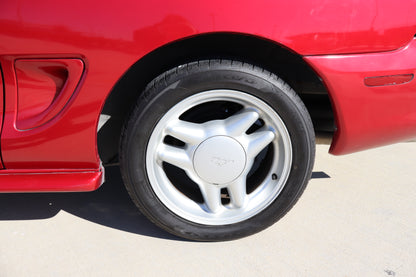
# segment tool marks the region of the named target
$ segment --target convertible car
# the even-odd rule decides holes
[[[416,83],[414,79],[416,68],[416,1],[364,0],[331,1],[321,0],[196,1],[182,0],[135,1],[131,0],[107,1],[3,0],[0,5],[0,108],[1,138],[0,192],[67,192],[96,190],[104,181],[105,166],[119,166],[126,188],[135,204],[152,222],[171,233],[191,240],[214,241],[241,238],[266,228],[286,214],[299,198],[311,176],[316,141],[331,142],[330,153],[339,155],[406,140],[416,137]]]

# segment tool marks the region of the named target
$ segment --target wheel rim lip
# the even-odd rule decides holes
[[[292,163],[292,147],[289,134],[283,121],[275,110],[259,98],[250,94],[236,90],[224,89],[216,89],[197,93],[184,99],[169,109],[158,122],[153,130],[148,143],[146,151],[146,171],[149,182],[154,192],[165,207],[178,216],[189,221],[206,225],[224,225],[237,223],[248,219],[256,215],[265,209],[279,196],[287,181]],[[277,171],[278,180],[273,180],[269,177],[264,180],[255,190],[248,195],[249,203],[245,208],[239,209],[225,208],[219,213],[211,213],[200,204],[190,199],[177,190],[167,177],[162,167],[157,164],[155,150],[167,134],[165,130],[169,122],[176,119],[186,111],[200,104],[215,101],[226,101],[235,102],[241,104],[246,108],[254,108],[260,113],[260,117],[264,120],[266,124],[274,128],[279,138],[273,140],[274,150],[274,157],[267,176],[270,176]],[[271,170],[276,168],[279,170]]]

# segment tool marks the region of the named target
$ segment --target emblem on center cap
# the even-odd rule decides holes
[[[195,172],[203,181],[213,184],[226,184],[236,179],[244,170],[246,163],[246,157],[245,150],[241,144],[234,138],[227,136],[214,136],[207,139],[200,144],[195,151],[193,157],[193,164]]]
[[[229,163],[233,163],[236,161],[232,160],[228,160],[223,158],[217,157],[215,157],[215,156],[211,158],[211,162],[220,167],[221,167]]]

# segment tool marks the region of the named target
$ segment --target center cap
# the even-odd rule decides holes
[[[199,145],[194,154],[193,161],[193,165],[196,172],[200,178],[209,183],[216,184],[225,184],[231,182],[241,175],[246,165],[246,154],[244,149],[238,141],[228,136],[215,136],[206,140]]]

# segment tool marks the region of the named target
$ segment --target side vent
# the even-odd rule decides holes
[[[15,61],[15,67],[17,83],[17,110],[16,127],[20,130],[26,130],[38,127],[48,122],[60,113],[73,95],[81,78],[84,68],[84,63],[79,59],[19,59]]]

